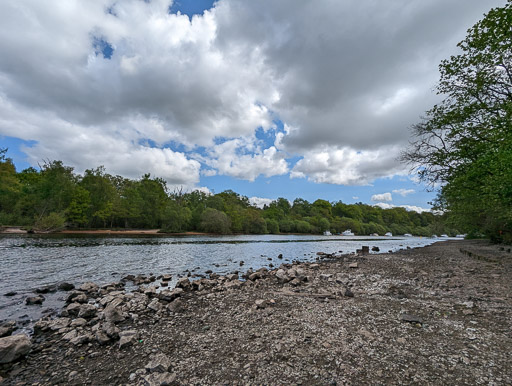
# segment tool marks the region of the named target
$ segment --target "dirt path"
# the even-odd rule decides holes
[[[307,263],[281,266],[281,270],[252,273],[251,279],[244,282],[217,276],[190,284],[184,279],[179,290],[165,291],[160,296],[149,288],[129,295],[115,287],[84,289],[83,293],[97,309],[80,321],[70,313],[67,317],[39,323],[39,333],[32,338],[32,352],[14,364],[1,365],[0,373],[6,385],[25,384],[223,384],[468,384],[508,385],[512,380],[512,253],[482,242],[448,241],[423,248],[370,256],[352,256],[316,264]],[[121,339],[115,333],[107,334],[109,328],[117,328]],[[114,310],[122,315],[116,322]],[[134,331],[135,338],[125,331]]]

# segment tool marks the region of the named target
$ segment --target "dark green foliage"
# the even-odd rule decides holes
[[[448,222],[462,231],[476,234],[483,233],[492,239],[512,241],[512,4],[510,0],[504,7],[491,9],[484,18],[468,30],[466,39],[458,44],[462,53],[442,62],[440,68],[441,78],[436,91],[445,96],[444,101],[427,112],[424,120],[413,128],[417,138],[408,151],[401,158],[415,166],[420,166],[419,175],[423,181],[442,185],[436,204],[439,209],[445,211]]]
[[[209,194],[199,191],[183,193],[181,189],[169,193],[165,181],[145,175],[138,181],[108,174],[103,167],[86,170],[83,176],[74,173],[72,168],[64,166],[60,160],[45,164],[40,172],[31,167],[17,174],[11,160],[5,157],[7,151],[2,151],[0,157],[0,224],[24,225],[47,231],[59,229],[65,225],[72,228],[159,228],[163,232],[201,231],[220,234],[235,233],[257,234],[300,233],[320,234],[327,230],[337,234],[349,229],[360,235],[375,233],[382,234],[391,230],[394,234],[409,233],[427,236],[444,233],[456,233],[443,227],[438,216],[428,213],[408,212],[401,208],[385,209],[362,204],[347,205],[340,201],[333,203],[323,200],[317,200],[311,204],[300,197],[292,203],[281,197],[261,209],[250,205],[248,198],[230,190],[216,194]]]

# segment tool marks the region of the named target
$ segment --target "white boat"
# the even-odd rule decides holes
[[[463,239],[468,235],[466,234],[459,234],[455,236],[457,237],[455,238],[463,238]]]
[[[379,234],[377,233],[373,233],[369,236],[379,236]]]
[[[432,234],[432,238],[438,238],[438,237],[435,233],[433,236]]]
[[[386,234],[385,232],[385,236],[392,237],[393,236],[391,232],[387,232]]]
[[[327,230],[323,232],[323,235],[326,236],[330,236],[333,234],[328,230]]]
[[[342,235],[345,236],[354,236],[354,233],[350,230],[352,229],[347,229],[346,231],[342,232]]]
[[[446,234],[443,234],[439,237],[446,238],[450,237]]]
[[[407,233],[403,235],[405,236],[403,237],[412,237],[412,234]]]

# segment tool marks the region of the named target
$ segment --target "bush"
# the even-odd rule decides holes
[[[45,216],[39,219],[35,222],[34,229],[38,231],[47,232],[52,232],[60,230],[65,226],[66,222],[66,218],[62,214],[54,212],[52,212],[47,216]]]
[[[225,213],[215,209],[211,208],[207,208],[201,215],[201,220],[200,227],[202,231],[210,233],[225,234],[230,233],[231,222],[228,217]]]

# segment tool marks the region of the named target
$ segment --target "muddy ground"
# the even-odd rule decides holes
[[[465,384],[512,385],[512,254],[509,249],[479,241],[447,241],[422,248],[402,251],[396,253],[340,257],[312,263],[285,265],[278,270],[253,274],[251,280],[241,281],[215,275],[193,286],[182,280],[182,288],[167,297],[160,296],[150,289],[129,295],[114,287],[84,290],[88,302],[97,308],[79,318],[70,307],[56,325],[55,319],[40,322],[29,354],[13,363],[0,365],[2,385],[60,384],[135,385],[178,384],[315,384],[323,385],[348,384]]]

